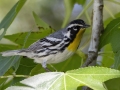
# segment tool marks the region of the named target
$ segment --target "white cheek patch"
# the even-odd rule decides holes
[[[70,31],[69,31],[64,35],[67,36],[69,39],[70,37]]]

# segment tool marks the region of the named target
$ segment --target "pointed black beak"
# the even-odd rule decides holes
[[[87,28],[91,26],[86,24],[82,27],[85,28]]]

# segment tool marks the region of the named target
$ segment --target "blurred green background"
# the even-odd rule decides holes
[[[52,27],[57,30],[61,28],[62,24],[63,23],[66,12],[65,6],[64,4],[64,0],[27,0],[27,1],[17,16],[12,24],[7,31],[7,34],[10,34],[18,32],[22,32],[30,30],[37,30],[32,13],[32,11],[36,12],[36,14]],[[110,17],[115,18],[114,15],[114,14],[119,12],[120,10],[120,5],[115,3],[109,2],[112,0],[103,0],[105,1],[104,12],[104,20],[105,20]],[[12,7],[18,0],[0,0],[0,22],[3,18]],[[70,21],[76,18],[84,8],[82,5],[76,4],[75,3],[70,19]],[[91,20],[92,12],[92,5],[87,9],[90,20]],[[84,19],[86,22],[90,24],[92,22],[88,22],[88,19],[86,17],[85,12],[80,18]],[[90,0],[87,0],[86,3],[89,3]],[[119,0],[115,0],[118,1],[120,2]]]

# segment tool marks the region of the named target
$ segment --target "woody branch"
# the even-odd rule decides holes
[[[98,54],[99,41],[101,32],[104,28],[103,27],[103,0],[94,0],[93,9],[93,16],[92,25],[92,29],[91,40],[88,52],[88,57],[86,61],[83,66],[84,67],[88,66],[93,62],[95,62],[94,65],[95,65],[97,58]],[[91,89],[87,87],[83,87],[83,89],[81,90],[91,90]]]
[[[88,57],[84,65],[83,66],[83,67],[88,66],[94,61],[96,61],[98,54],[98,49],[100,36],[101,32],[103,29],[103,0],[94,0],[93,9],[93,16],[92,25],[92,29],[91,40],[88,52]]]

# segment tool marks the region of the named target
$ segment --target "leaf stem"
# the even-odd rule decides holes
[[[112,2],[116,4],[120,5],[120,2],[113,0],[106,0]]]
[[[9,75],[7,76],[0,76],[0,78],[7,78],[20,77],[26,77],[27,78],[31,76],[25,75]]]
[[[76,17],[79,18],[83,15],[86,10],[87,12],[87,10],[91,5],[93,2],[93,0],[89,0],[91,1],[86,5],[85,4],[83,8],[85,8],[81,11],[83,12],[79,12],[81,13]]]
[[[100,52],[98,53],[99,55],[104,54],[115,54],[111,51],[107,52]]]
[[[32,31],[33,30],[30,30],[24,40],[24,44],[23,44],[22,48],[24,48],[29,36],[30,36],[30,35]]]
[[[104,6],[105,9],[114,20],[115,18],[115,17],[112,13],[107,7],[108,6]]]
[[[87,11],[85,11],[85,14],[88,20],[89,24],[91,23],[90,15],[89,15]]]

